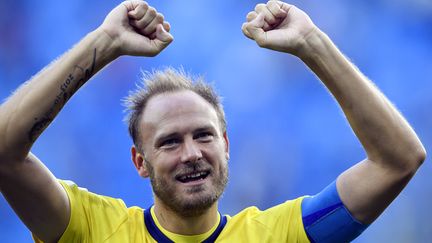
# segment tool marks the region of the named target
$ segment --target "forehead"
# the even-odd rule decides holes
[[[185,90],[181,91],[178,91],[160,94],[156,95],[149,100],[143,113],[141,124],[145,134],[147,129],[154,130],[152,129],[161,130],[170,130],[190,128],[193,126],[215,126],[215,128],[220,128],[216,111],[212,105],[203,98],[194,92],[189,90]],[[167,133],[171,131],[163,131]]]

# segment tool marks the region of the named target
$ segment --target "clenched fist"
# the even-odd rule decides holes
[[[307,41],[308,36],[312,33],[317,30],[317,28],[306,13],[294,6],[280,1],[271,0],[264,4],[258,4],[253,11],[249,12],[246,17],[247,21],[243,24],[242,29],[243,33],[249,38],[256,41],[259,46],[262,47],[278,51],[290,53],[295,55],[299,55],[299,53]]]
[[[154,8],[150,6],[145,1],[135,0],[123,2],[115,8],[108,14],[103,23],[99,28],[110,36],[119,55],[152,56],[154,56],[158,54],[173,41],[173,36],[169,33],[170,27],[168,22],[164,21],[164,16]]]

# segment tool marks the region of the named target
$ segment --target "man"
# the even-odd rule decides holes
[[[187,76],[172,69],[147,76],[147,89],[138,91],[129,97],[129,129],[135,145],[131,149],[133,162],[140,176],[150,178],[154,194],[154,206],[145,210],[135,207],[127,208],[123,201],[90,193],[66,181],[57,180],[30,151],[34,142],[55,117],[70,97],[101,68],[121,55],[155,56],[173,41],[169,24],[163,16],[145,2],[135,0],[124,2],[112,10],[101,26],[89,34],[72,49],[19,88],[0,108],[0,190],[15,211],[32,232],[36,241],[51,242],[254,242],[344,242],[352,240],[380,215],[405,186],[425,159],[426,152],[413,130],[381,92],[346,59],[323,32],[317,28],[306,14],[294,6],[280,1],[271,1],[259,5],[247,15],[247,22],[242,25],[243,33],[262,47],[291,54],[301,59],[320,79],[340,104],[351,126],[365,149],[367,156],[364,160],[343,173],[330,185],[314,197],[303,197],[286,202],[264,211],[249,207],[233,217],[218,214],[218,200],[227,182],[227,162],[229,158],[229,143],[223,110],[214,92],[205,84],[191,82]]]

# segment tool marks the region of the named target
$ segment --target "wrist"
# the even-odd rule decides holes
[[[90,37],[91,35],[94,42],[94,46],[100,51],[98,52],[102,54],[101,58],[103,63],[108,63],[114,60],[120,56],[121,56],[120,47],[119,41],[115,38],[111,36],[104,30],[100,27],[90,33],[89,35]]]
[[[308,33],[304,38],[301,46],[298,50],[297,54],[295,55],[305,62],[306,61],[312,59],[326,48],[329,39],[327,35],[317,27],[316,27]]]

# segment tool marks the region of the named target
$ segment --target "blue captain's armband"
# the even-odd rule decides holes
[[[305,197],[302,202],[302,216],[304,228],[311,242],[350,242],[362,233],[368,226],[359,222],[355,219],[353,217],[342,202],[336,188],[336,182],[333,182],[319,193],[311,197]]]

